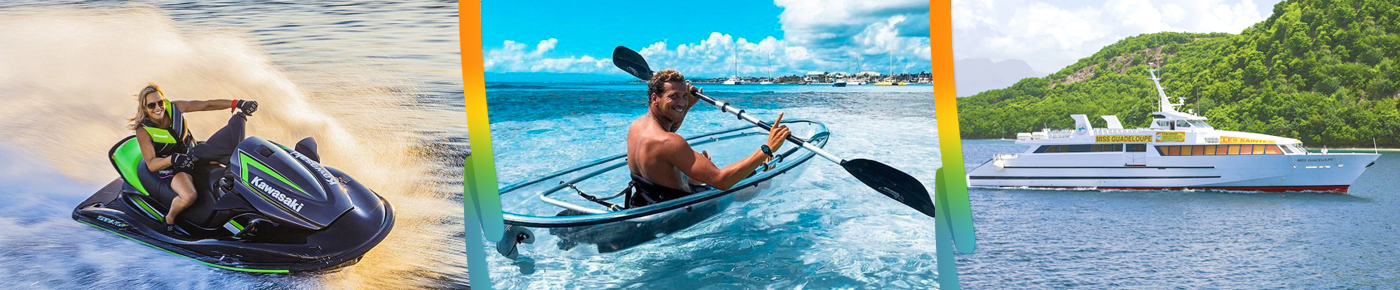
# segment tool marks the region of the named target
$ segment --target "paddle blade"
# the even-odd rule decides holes
[[[840,165],[858,179],[878,192],[919,211],[924,214],[931,217],[935,217],[935,206],[924,185],[915,178],[901,171],[879,162],[866,159],[854,159],[845,161]]]
[[[617,46],[613,53],[613,62],[617,67],[642,80],[650,80],[653,74],[646,61],[640,54],[624,46]]]

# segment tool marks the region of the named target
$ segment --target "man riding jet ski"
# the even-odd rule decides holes
[[[308,137],[297,143],[293,149],[256,137],[244,138],[243,124],[256,109],[256,102],[239,100],[167,101],[158,86],[151,84],[136,97],[141,107],[131,127],[137,134],[120,140],[108,153],[112,166],[121,175],[74,209],[74,219],[120,236],[219,268],[242,271],[279,273],[328,270],[353,264],[388,234],[394,222],[392,207],[384,199],[340,171],[320,164],[315,141]],[[239,112],[206,142],[195,142],[185,125],[182,111],[204,111],[236,108]]]

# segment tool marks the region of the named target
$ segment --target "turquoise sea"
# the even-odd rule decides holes
[[[652,289],[809,288],[935,288],[937,281],[932,219],[879,194],[860,183],[838,165],[815,157],[793,182],[776,185],[746,203],[739,203],[694,226],[622,251],[601,254],[592,247],[580,246],[561,251],[547,230],[533,230],[539,236],[534,244],[523,248],[527,261],[512,261],[488,250],[494,286],[505,289],[600,288]],[[646,111],[645,85],[640,83],[593,84],[495,83],[487,84],[493,144],[499,181],[503,186],[625,151],[626,126]],[[788,119],[802,118],[824,122],[833,134],[825,149],[844,158],[866,158],[885,162],[918,178],[931,188],[938,158],[932,110],[932,86],[879,87],[867,86],[840,88],[812,85],[739,85],[700,84],[707,94],[746,110],[760,119],[774,119],[780,111]],[[714,107],[699,103],[691,110],[679,134],[687,136],[748,124],[720,111]],[[554,206],[538,202],[504,203],[506,211],[549,212]],[[761,144],[744,144],[743,152]]]

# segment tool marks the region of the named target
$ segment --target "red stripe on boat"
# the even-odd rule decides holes
[[[1349,186],[1261,186],[1255,187],[1251,186],[1237,187],[1056,187],[1030,186],[1027,188],[1070,189],[1097,189],[1120,190],[1219,190],[1242,191],[1275,192],[1299,192],[1303,191],[1322,192],[1332,192],[1344,194],[1347,193]],[[1003,186],[1003,188],[1022,188],[1018,186]]]

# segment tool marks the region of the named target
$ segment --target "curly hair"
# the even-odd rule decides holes
[[[659,95],[663,93],[665,83],[674,82],[686,82],[686,80],[680,72],[673,69],[668,69],[655,73],[648,82],[648,99],[650,104],[650,96],[654,94]]]
[[[132,130],[136,130],[141,127],[143,122],[147,121],[149,117],[146,113],[144,107],[146,103],[146,97],[144,96],[155,93],[162,99],[164,99],[164,95],[159,86],[154,83],[149,83],[136,95],[137,107],[136,114],[128,118],[128,129]]]

